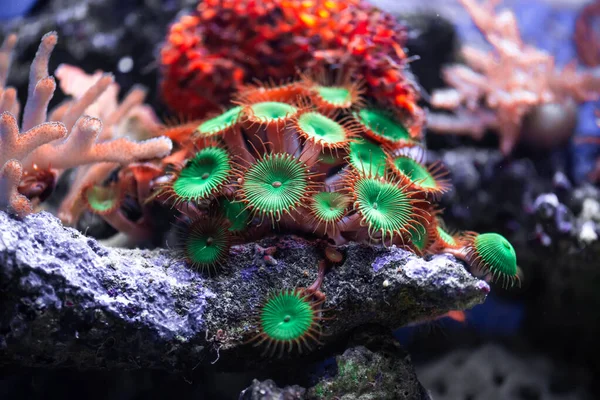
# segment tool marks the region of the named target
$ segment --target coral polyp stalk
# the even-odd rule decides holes
[[[145,224],[143,220],[135,222],[128,219],[121,209],[124,199],[124,191],[120,184],[114,182],[105,186],[94,184],[84,187],[80,193],[84,203],[90,212],[98,215],[116,230],[133,238],[137,241],[141,241],[151,238],[151,232],[150,227]]]
[[[294,150],[286,145],[286,138],[284,134],[284,129],[291,119],[298,113],[299,109],[293,105],[276,101],[266,101],[252,104],[244,107],[244,125],[250,133],[267,139],[271,151],[276,152],[289,152]]]
[[[322,153],[328,153],[333,155],[337,155],[339,151],[347,149],[350,142],[358,133],[358,128],[348,119],[339,121],[336,113],[323,114],[314,110],[309,108],[305,108],[291,121],[290,126],[304,140],[304,145],[300,159],[304,162],[312,164],[318,161]]]

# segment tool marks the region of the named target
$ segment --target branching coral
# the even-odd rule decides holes
[[[417,97],[406,72],[407,58],[402,48],[407,34],[393,16],[383,12],[360,0],[318,0],[314,1],[292,0],[209,0],[200,2],[193,14],[181,17],[171,28],[161,52],[161,61],[163,74],[162,91],[164,100],[175,112],[192,117],[201,117],[227,103],[234,92],[255,79],[279,81],[294,77],[296,70],[328,70],[341,64],[345,68],[332,79],[322,80],[319,73],[311,82],[311,95],[316,103],[325,108],[347,108],[361,92],[387,105],[392,105],[403,111],[405,123],[414,135],[419,135],[424,115],[416,105]],[[364,76],[364,85],[349,86],[350,76],[355,77]],[[281,92],[290,93],[294,88],[288,87]]]
[[[432,94],[431,103],[434,107],[455,111],[455,116],[433,113],[428,116],[428,128],[435,132],[469,135],[477,139],[489,128],[497,131],[500,141],[500,149],[505,154],[509,154],[520,139],[529,140],[539,146],[552,147],[564,142],[573,132],[576,120],[575,103],[596,99],[600,96],[600,76],[590,71],[578,72],[574,63],[557,70],[553,57],[548,53],[523,42],[513,13],[509,10],[495,11],[496,1],[460,0],[493,49],[489,52],[466,46],[461,53],[467,65],[452,65],[443,69],[443,77],[451,88],[437,90]]]
[[[98,72],[95,76],[88,76],[75,67],[63,66],[58,70],[63,90],[75,98],[60,105],[48,115],[47,109],[56,87],[55,81],[48,71],[48,61],[58,38],[56,33],[50,32],[44,36],[31,66],[27,101],[24,107],[22,123],[19,130],[16,116],[20,108],[13,88],[4,86],[16,37],[8,36],[0,50],[0,81],[2,95],[0,125],[0,165],[4,165],[2,183],[8,189],[2,192],[1,202],[19,215],[25,215],[33,210],[32,200],[38,203],[46,198],[52,190],[59,176],[67,169],[84,166],[77,173],[77,177],[62,205],[60,214],[66,222],[74,222],[83,207],[81,197],[82,189],[93,183],[100,183],[114,168],[136,161],[166,156],[171,150],[171,141],[166,138],[154,138],[139,143],[123,137],[132,112],[147,132],[155,130],[158,124],[153,122],[148,108],[140,106],[145,93],[136,87],[119,105],[117,101],[118,88],[111,75]],[[145,137],[156,136],[153,132]],[[97,117],[104,118],[104,123]]]

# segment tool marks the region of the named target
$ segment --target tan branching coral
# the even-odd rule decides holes
[[[0,154],[0,164],[2,171],[0,182],[4,190],[0,192],[0,205],[20,215],[25,215],[33,209],[28,199],[44,200],[38,194],[51,192],[60,174],[70,168],[84,166],[87,171],[78,172],[81,187],[92,179],[104,178],[99,176],[98,171],[107,169],[92,167],[97,163],[110,163],[116,166],[164,156],[170,153],[173,144],[168,138],[160,137],[138,142],[128,139],[124,130],[131,127],[127,116],[136,115],[145,134],[135,136],[149,137],[156,136],[159,125],[143,104],[145,91],[135,87],[120,104],[117,97],[119,89],[111,75],[98,72],[91,77],[75,67],[63,66],[59,71],[61,86],[67,94],[74,97],[54,109],[48,118],[48,106],[56,88],[56,82],[48,71],[48,62],[58,38],[56,32],[50,32],[43,37],[30,69],[28,97],[25,105],[20,129],[16,118],[20,108],[14,88],[5,87],[16,36],[9,35],[0,49]]]
[[[520,138],[525,119],[539,111],[543,114],[542,118],[531,118],[537,120],[560,117],[569,121],[550,133],[555,137],[539,138],[550,146],[569,136],[573,132],[567,132],[573,125],[574,103],[597,99],[600,95],[600,77],[589,71],[578,72],[574,63],[558,70],[552,56],[546,52],[523,42],[513,13],[509,10],[495,11],[498,0],[460,0],[492,48],[489,52],[467,46],[461,51],[466,65],[450,65],[443,69],[443,77],[450,88],[433,91],[431,103],[434,107],[454,111],[454,116],[438,113],[429,113],[428,128],[433,132],[469,135],[477,139],[488,129],[496,130],[500,138],[500,150],[508,155]],[[527,129],[529,135],[535,135],[535,129]],[[555,108],[547,105],[560,105]]]

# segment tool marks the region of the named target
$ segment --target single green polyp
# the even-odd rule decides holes
[[[212,194],[220,187],[226,183],[231,171],[230,158],[226,150],[218,147],[210,147],[200,150],[184,167],[173,185],[173,189],[175,193],[180,199],[189,200],[198,200],[206,198]]]
[[[357,170],[371,176],[382,176],[385,174],[386,162],[386,156],[384,151],[377,145],[365,140],[360,139],[349,144],[349,161]]]
[[[322,99],[328,103],[338,106],[343,106],[347,104],[351,101],[351,96],[350,91],[343,87],[329,86],[318,86],[317,91],[319,95]]]
[[[203,135],[207,136],[221,132],[228,128],[232,126],[238,121],[242,108],[240,105],[231,109],[216,117],[207,120],[200,124],[197,128],[197,132]]]
[[[245,203],[238,201],[231,201],[226,199],[222,201],[221,206],[224,211],[225,217],[230,221],[230,225],[229,232],[239,232],[244,230],[247,228],[250,217],[250,212],[246,208]]]
[[[360,178],[355,184],[354,188],[356,195],[358,209],[369,226],[369,231],[381,232],[384,239],[387,237],[391,238],[394,234],[398,234],[409,229],[413,220],[413,207],[409,198],[405,192],[394,183],[383,181],[373,178]]]
[[[394,120],[389,114],[384,111],[376,109],[362,109],[357,113],[359,121],[377,135],[388,140],[395,141],[410,140],[410,135],[404,126],[398,121]]]
[[[85,193],[90,208],[95,212],[100,214],[109,212],[113,210],[118,206],[119,196],[118,190],[116,186],[105,187],[96,185],[87,189]]]
[[[248,205],[254,210],[270,214],[277,214],[294,209],[306,194],[308,187],[308,173],[305,165],[298,159],[286,153],[268,154],[262,159],[251,165],[244,175],[243,188]]]
[[[297,108],[291,105],[281,102],[268,101],[270,102],[260,102],[252,105],[251,108],[255,118],[262,121],[269,121],[284,118],[293,114],[297,113]]]
[[[513,247],[508,240],[501,235],[493,233],[478,234],[474,241],[474,247],[477,254],[481,259],[481,262],[493,273],[498,273],[505,276],[514,277],[517,275],[517,266],[516,253]]]
[[[200,219],[193,222],[186,234],[184,239],[185,247],[185,253],[191,264],[197,267],[202,267],[217,264],[227,256],[229,246],[228,242],[227,231],[222,224],[205,219]]]
[[[419,185],[425,188],[437,188],[437,183],[429,171],[421,164],[415,160],[409,157],[403,156],[395,158],[393,162],[397,169],[410,178],[414,182],[418,182]]]
[[[332,119],[331,119],[317,112],[306,112],[298,118],[298,124],[307,136],[313,139],[314,141],[332,145],[345,142],[347,138],[344,127]]]
[[[260,318],[262,328],[265,334],[272,340],[280,342],[287,342],[299,339],[309,332],[314,323],[316,318],[312,307],[310,301],[298,292],[288,291],[284,291],[271,297],[262,308]]]
[[[312,207],[313,212],[318,219],[323,222],[335,222],[339,220],[343,217],[349,202],[346,196],[337,192],[321,192],[314,195]]]

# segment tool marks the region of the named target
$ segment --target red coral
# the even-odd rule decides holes
[[[580,12],[575,24],[574,36],[576,49],[580,60],[586,65],[592,67],[600,65],[600,34],[596,28],[600,22],[600,0],[584,6]]]
[[[255,79],[264,80],[271,78],[276,81],[294,77],[299,69],[311,69],[322,65],[339,66],[352,71],[367,82],[367,95],[379,101],[404,109],[413,120],[413,131],[418,134],[422,121],[422,112],[415,104],[417,97],[404,71],[407,61],[402,47],[406,34],[394,17],[375,8],[360,0],[317,0],[311,1],[289,0],[206,0],[199,4],[193,15],[184,16],[172,26],[161,52],[161,61],[163,74],[162,95],[165,102],[176,112],[192,118],[201,117],[227,103],[237,88]]]

